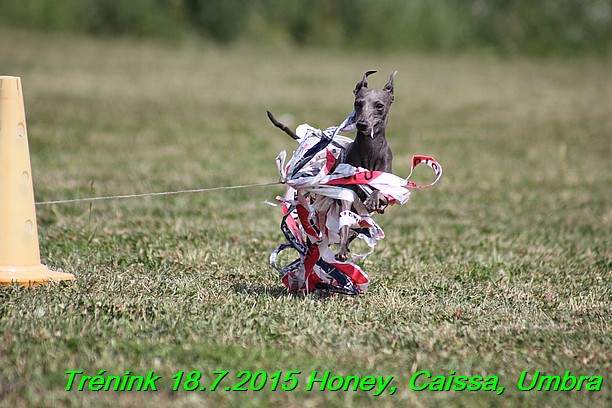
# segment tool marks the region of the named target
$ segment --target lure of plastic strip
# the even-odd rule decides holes
[[[358,185],[368,197],[375,188],[384,194],[390,205],[406,203],[410,197],[410,188],[422,189],[431,187],[438,182],[442,174],[442,166],[431,156],[413,155],[409,177],[402,178],[390,173],[357,168],[343,162],[352,140],[338,134],[355,130],[355,116],[354,111],[340,126],[329,128],[323,131],[305,124],[298,127],[296,131],[299,145],[290,161],[285,165],[286,154],[282,151],[276,159],[281,180],[288,185],[285,197],[276,197],[282,205],[283,216],[280,227],[287,241],[276,248],[270,256],[270,265],[279,272],[282,281],[290,292],[310,292],[316,290],[325,290],[330,292],[351,295],[361,294],[366,291],[370,281],[368,276],[355,262],[363,259],[371,253],[378,241],[384,237],[384,232],[372,218],[355,192],[345,186]],[[349,225],[358,239],[363,239],[370,248],[369,252],[354,255],[348,262],[337,262],[333,248],[339,241],[339,231],[342,225]],[[424,163],[434,171],[435,179],[427,185],[420,185],[409,180],[415,167]],[[277,264],[278,254],[290,248],[297,252],[298,258],[283,267]],[[353,209],[348,212],[340,210],[340,200],[353,201]]]

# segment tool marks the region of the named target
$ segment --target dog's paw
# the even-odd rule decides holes
[[[383,213],[386,208],[388,204],[388,201],[384,195],[377,190],[372,192],[372,194],[364,201],[364,205],[369,212],[376,212]]]
[[[350,251],[346,250],[339,250],[338,253],[336,253],[335,257],[336,261],[341,262],[345,262],[349,259],[349,255]]]

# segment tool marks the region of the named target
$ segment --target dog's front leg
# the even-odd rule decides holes
[[[378,190],[374,190],[368,198],[363,202],[368,212],[372,212],[377,211],[375,212],[383,213],[388,204],[387,198]]]
[[[339,249],[336,255],[335,254],[335,259],[340,262],[346,262],[349,258],[350,251],[349,248],[350,239],[351,231],[349,225],[341,225],[339,232]],[[341,200],[341,212],[350,211],[352,204],[350,201]]]

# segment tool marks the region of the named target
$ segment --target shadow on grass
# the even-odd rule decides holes
[[[322,300],[337,295],[323,291],[316,291],[308,294],[304,293],[289,293],[286,288],[282,286],[271,287],[261,284],[240,282],[242,283],[236,283],[232,285],[232,290],[238,294],[244,294],[252,296],[266,296],[279,299],[282,298],[300,298],[311,297]]]
[[[281,286],[277,286],[273,287],[261,284],[254,283],[240,282],[232,285],[232,289],[235,293],[239,294],[243,294],[255,296],[267,296],[275,298],[292,297],[297,295],[288,292],[286,288]]]

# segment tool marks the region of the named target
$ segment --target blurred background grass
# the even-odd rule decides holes
[[[406,51],[482,51],[500,54],[555,55],[593,54],[609,55],[612,42],[612,2],[608,0],[437,0],[380,0],[376,1],[354,0],[138,0],[1,0],[0,5],[0,23],[7,26],[48,31],[76,32],[107,36],[159,37],[178,42],[191,37],[202,37],[221,43],[244,41],[319,47]]]

